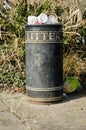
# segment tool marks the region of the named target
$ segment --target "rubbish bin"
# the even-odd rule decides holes
[[[26,91],[28,96],[31,101],[36,101],[45,103],[49,103],[56,102],[62,100],[63,82],[63,36],[62,25],[60,24],[52,24],[50,25],[26,25],[25,28],[25,38],[26,56]]]

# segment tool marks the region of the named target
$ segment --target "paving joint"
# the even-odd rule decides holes
[[[1,115],[0,120],[1,121],[2,121],[6,119],[8,124],[11,125],[10,122],[12,122],[13,121],[13,124],[14,129],[13,130],[18,130],[18,129],[20,126],[23,127],[19,130],[59,130],[69,130],[70,127],[70,130],[86,130],[86,120],[85,116],[86,112],[86,97],[85,95],[79,96],[81,95],[77,95],[74,99],[71,97],[70,101],[64,101],[60,103],[48,105],[43,105],[33,104],[29,102],[29,98],[25,95],[13,94],[15,95],[10,94],[6,94],[6,95],[2,93],[0,95],[0,99],[2,107],[0,110],[4,110],[1,114],[3,115],[4,113],[4,119]],[[12,113],[13,117],[5,117],[7,110],[9,110],[8,116],[9,115]],[[14,121],[15,120],[19,123],[17,125],[16,127],[17,129],[15,129],[15,125],[14,127],[15,122]],[[1,129],[1,126],[0,127],[1,130],[12,130],[11,129],[5,129]],[[4,105],[2,104],[3,102],[4,104]],[[14,120],[13,119],[14,117],[15,119]],[[19,120],[19,122],[17,121]],[[12,118],[12,121],[11,120]],[[23,128],[24,126],[24,129]]]
[[[15,113],[17,112],[12,112],[10,107],[3,101],[5,100],[9,100],[11,98],[3,99],[1,97],[0,101],[8,108],[8,112],[12,113],[17,119],[20,119],[18,120],[26,126],[25,121],[22,121],[21,117],[20,117]],[[19,96],[15,98],[14,99],[21,97]],[[3,110],[3,112],[4,112],[4,111]]]

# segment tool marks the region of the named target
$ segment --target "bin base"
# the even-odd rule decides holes
[[[60,103],[63,99],[62,100],[62,96],[57,99],[56,99],[52,101],[51,102],[51,98],[50,101],[46,101],[42,99],[43,100],[36,99],[38,98],[35,99],[28,96],[29,103],[33,104],[44,105],[48,105]]]
[[[26,90],[26,93],[30,102],[32,103],[41,104],[54,104],[59,102],[63,100],[62,99],[63,95],[62,97],[63,90],[62,89],[58,91],[38,91]]]

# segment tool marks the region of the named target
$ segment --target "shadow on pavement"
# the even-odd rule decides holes
[[[65,94],[67,95],[63,96],[63,99],[61,103],[63,103],[73,100],[78,99],[84,97],[86,97],[86,89],[83,89],[83,90],[72,92],[74,93]]]

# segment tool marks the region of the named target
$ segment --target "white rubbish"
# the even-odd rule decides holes
[[[28,25],[29,25],[33,24],[31,25],[35,24],[36,20],[37,22],[37,17],[35,16],[28,16]]]
[[[28,16],[28,25],[33,25],[46,24],[58,24],[59,22],[58,23],[58,18],[54,15],[52,14],[48,16],[44,13],[41,13],[38,17],[34,16]]]
[[[37,17],[38,21],[42,24],[46,23],[48,20],[48,16],[45,14],[43,13],[41,14]]]
[[[58,21],[56,16],[54,15],[49,15],[48,18],[47,24],[58,24]]]

